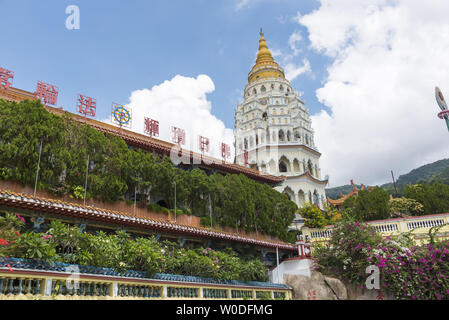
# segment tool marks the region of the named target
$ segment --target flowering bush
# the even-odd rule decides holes
[[[449,241],[443,242],[434,245],[430,244],[408,248],[402,246],[396,242],[388,239],[386,243],[373,250],[373,258],[380,270],[381,274],[381,285],[383,289],[392,293],[396,298],[401,299],[406,298],[415,300],[418,299],[449,299]]]
[[[371,226],[357,222],[341,222],[334,227],[331,239],[325,246],[318,246],[314,248],[314,257],[317,270],[325,274],[336,275],[350,282],[359,283],[366,278],[365,269],[371,264],[368,260],[372,249],[377,247],[381,243],[382,239]]]
[[[368,276],[365,272],[368,266],[375,265],[379,268],[381,289],[391,293],[397,299],[449,299],[449,241],[437,243],[433,242],[423,246],[414,246],[412,241],[408,234],[404,234],[393,239],[389,237],[382,239],[372,227],[358,223],[345,222],[336,226],[329,243],[325,246],[317,247],[314,251],[314,256],[317,268],[321,272],[342,278],[356,285],[363,287]]]
[[[7,213],[4,217],[0,216],[0,257],[6,257],[10,256],[10,253],[13,252],[16,247],[16,242],[21,235],[21,230],[25,223],[25,219],[19,215],[16,215]]]

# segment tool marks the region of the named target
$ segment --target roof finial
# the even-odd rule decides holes
[[[260,29],[260,35],[263,36],[264,34],[263,33],[262,26]]]

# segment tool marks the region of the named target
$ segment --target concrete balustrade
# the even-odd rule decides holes
[[[439,238],[445,239],[449,239],[449,213],[443,214],[412,217],[373,221],[369,222],[366,224],[373,226],[377,232],[386,237],[395,235],[411,231],[418,243],[425,243],[428,238],[428,233],[430,228],[441,226],[442,227],[440,231]],[[313,243],[324,243],[328,241],[332,234],[333,226],[328,226],[322,229],[303,227],[302,232],[304,236],[309,236]]]
[[[291,299],[292,295],[290,286],[270,283],[255,283],[252,288],[246,286],[235,281],[236,285],[227,285],[208,283],[188,283],[180,281],[113,277],[98,275],[88,275],[80,274],[73,280],[73,275],[61,272],[29,270],[23,269],[18,270],[0,267],[0,300],[123,300],[129,300],[168,299],[173,300],[196,299],[254,299]]]

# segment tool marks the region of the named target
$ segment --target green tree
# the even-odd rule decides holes
[[[323,211],[319,208],[309,203],[302,208],[298,210],[298,212],[305,220],[305,226],[312,228],[321,228],[326,226],[328,222]]]
[[[392,213],[396,213],[394,212],[417,216],[424,214],[424,206],[420,203],[417,201],[413,199],[403,198],[394,198],[396,199],[391,199],[389,202],[390,209]]]
[[[372,190],[361,190],[359,191],[355,202],[354,211],[355,218],[359,221],[368,221],[385,219],[390,216],[389,200],[390,198],[387,192],[383,189],[377,186]]]

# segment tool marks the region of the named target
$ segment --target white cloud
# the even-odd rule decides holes
[[[296,30],[298,31],[293,32],[289,38],[288,42],[291,50],[293,51],[293,55],[296,56],[301,52],[301,49],[297,46],[300,41],[302,40],[302,36],[300,31]]]
[[[187,143],[183,148],[199,152],[198,145],[198,135],[209,137],[211,144],[211,150],[209,155],[211,155],[221,159],[221,143],[224,142],[228,144],[233,152],[234,133],[232,129],[226,128],[225,124],[211,113],[211,103],[207,99],[207,94],[212,93],[215,89],[214,83],[208,75],[200,75],[196,78],[191,78],[178,75],[172,79],[164,82],[149,89],[136,90],[131,93],[130,102],[127,106],[132,109],[133,121],[133,131],[140,133],[144,133],[144,118],[147,117],[159,121],[160,125],[160,135],[159,139],[171,142],[171,126],[179,127],[185,130]]]
[[[330,108],[330,112],[324,110],[312,117],[318,147],[322,153],[321,164],[324,172],[330,174],[331,185],[347,184],[351,178],[360,183],[371,184],[386,182],[391,178],[390,170],[394,170],[397,176],[425,163],[448,157],[447,130],[445,123],[436,116],[438,109],[434,96],[434,87],[438,86],[449,96],[449,20],[447,16],[449,5],[447,1],[431,0],[424,2],[416,0],[320,0],[322,6],[310,14],[299,17],[300,23],[307,28],[312,48],[335,59],[328,69],[329,75],[317,93],[318,100]]]
[[[284,67],[285,75],[288,80],[292,81],[298,77],[300,75],[307,72],[311,72],[311,68],[310,63],[305,57],[303,60],[303,65],[296,65],[296,64],[292,62],[286,63]]]
[[[236,10],[239,10],[244,8],[249,7],[254,3],[258,1],[259,0],[239,0],[235,6]]]

